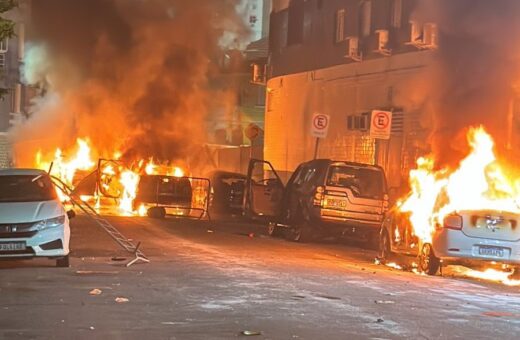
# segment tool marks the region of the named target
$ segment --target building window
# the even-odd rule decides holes
[[[391,15],[391,26],[395,28],[400,28],[402,24],[402,0],[392,0]]]
[[[335,36],[335,40],[337,43],[341,42],[346,39],[345,38],[345,16],[346,12],[345,9],[341,9],[336,12],[336,19],[335,21],[336,25]]]
[[[360,13],[360,21],[359,19],[360,25],[360,33],[362,37],[366,37],[370,35],[371,34],[372,24],[371,20],[372,10],[372,5],[371,1],[365,1],[361,4]]]

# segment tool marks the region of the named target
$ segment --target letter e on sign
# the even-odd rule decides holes
[[[388,111],[383,111],[376,110],[372,111],[370,129],[370,137],[380,139],[389,139],[391,134],[392,118],[392,112]]]
[[[320,138],[326,138],[328,131],[328,130],[330,123],[330,116],[325,114],[318,113],[314,113],[312,118],[311,127],[311,134],[313,137]]]

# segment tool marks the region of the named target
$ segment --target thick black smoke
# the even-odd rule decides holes
[[[439,49],[436,53],[432,75],[421,80],[426,83],[424,95],[433,111],[434,129],[432,136],[432,148],[439,165],[452,164],[461,159],[464,151],[459,147],[468,126],[484,125],[497,141],[499,148],[508,144],[508,114],[514,86],[520,76],[520,21],[517,17],[520,13],[520,0],[420,0],[416,18],[423,22],[434,22],[438,24],[439,32]]]
[[[18,140],[41,140],[40,148],[72,145],[76,137],[88,137],[97,149],[106,155],[116,150],[122,151],[127,158],[152,157],[162,160],[181,159],[191,152],[192,146],[205,140],[204,119],[208,110],[208,98],[214,101],[214,95],[208,85],[208,78],[222,51],[222,38],[229,34],[239,39],[248,36],[245,27],[236,10],[237,0],[34,0],[32,4],[29,34],[28,38],[35,48],[27,52],[26,73],[38,76],[36,80],[46,93],[34,108],[33,117],[14,134]],[[48,132],[51,127],[54,132],[50,139]]]

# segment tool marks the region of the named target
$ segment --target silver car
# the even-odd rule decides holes
[[[379,257],[380,261],[389,261],[395,253],[418,257],[419,268],[424,272],[430,275],[436,275],[441,263],[446,264],[456,263],[471,264],[478,262],[493,262],[520,266],[520,216],[512,213],[495,211],[462,211],[451,214],[445,217],[442,225],[436,225],[430,242],[421,241],[414,233],[407,213],[403,213],[394,208],[387,214],[380,234]]]

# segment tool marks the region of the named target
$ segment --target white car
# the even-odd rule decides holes
[[[56,259],[56,267],[69,267],[69,246],[70,236],[69,219],[75,215],[73,211],[66,212],[56,193],[56,189],[47,173],[43,171],[34,169],[2,169],[0,173],[0,258],[24,258],[43,257]]]
[[[380,235],[379,260],[387,261],[395,254],[418,256],[419,266],[422,271],[430,275],[435,275],[441,263],[446,264],[454,263],[471,264],[482,262],[492,262],[505,264],[520,267],[520,216],[512,213],[493,211],[462,211],[446,216],[442,225],[437,225],[433,233],[431,242],[421,242],[413,233],[408,214],[399,212],[396,208],[386,215]]]

